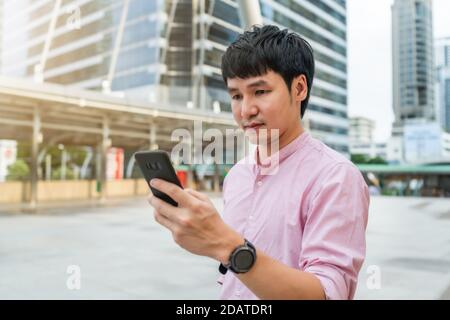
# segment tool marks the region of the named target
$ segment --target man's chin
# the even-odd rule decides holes
[[[261,145],[265,146],[269,145],[279,138],[278,136],[274,136],[275,131],[267,129],[264,125],[256,130],[251,128],[245,130],[245,135],[248,140],[251,144],[257,145]],[[269,134],[272,133],[272,136]]]

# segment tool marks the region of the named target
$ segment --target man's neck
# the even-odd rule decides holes
[[[294,129],[289,132],[286,132],[282,135],[279,138],[278,148],[270,142],[269,138],[267,145],[265,144],[258,145],[258,156],[257,154],[259,164],[267,158],[276,153],[283,148],[289,144],[301,135],[304,131],[303,127],[300,125]]]

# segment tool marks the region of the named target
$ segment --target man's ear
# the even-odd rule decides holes
[[[292,83],[294,96],[295,100],[299,103],[300,103],[306,99],[308,91],[308,88],[306,76],[303,74],[294,78]]]

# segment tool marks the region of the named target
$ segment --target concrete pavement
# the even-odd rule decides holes
[[[175,245],[169,233],[155,222],[150,208],[145,199],[131,199],[111,207],[55,210],[35,215],[0,214],[0,299],[218,299],[219,287],[215,281],[218,275],[217,263],[207,258],[191,255]],[[450,299],[450,199],[398,198],[373,197],[371,203],[369,223],[367,234],[367,259],[361,271],[356,299]],[[67,268],[72,265],[80,266],[81,276],[81,290],[69,290],[66,283],[73,279]],[[221,199],[216,197],[212,198],[218,210],[222,210]]]

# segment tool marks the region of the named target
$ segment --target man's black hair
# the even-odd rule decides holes
[[[301,115],[302,119],[307,107],[313,80],[315,66],[313,52],[312,48],[309,43],[296,33],[290,32],[286,29],[282,30],[275,26],[271,25],[267,25],[262,27],[255,26],[249,31],[247,31],[240,35],[237,40],[230,45],[222,58],[222,72],[223,78],[226,84],[228,79],[237,78],[246,79],[250,77],[260,76],[265,74],[271,70],[281,75],[290,90],[294,78],[300,75],[305,75],[308,87],[307,97],[301,104]]]

